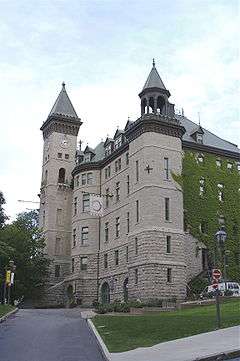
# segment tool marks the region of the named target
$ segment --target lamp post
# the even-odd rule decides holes
[[[226,257],[225,246],[225,242],[227,238],[227,234],[223,226],[222,226],[220,230],[217,232],[216,232],[215,236],[217,243],[218,247],[221,249],[221,253],[223,266],[223,272],[225,287],[225,291],[227,290],[226,287]]]

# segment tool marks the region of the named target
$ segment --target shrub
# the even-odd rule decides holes
[[[143,308],[144,306],[144,304],[138,300],[132,300],[134,301],[129,301],[128,303],[129,307],[138,308]]]

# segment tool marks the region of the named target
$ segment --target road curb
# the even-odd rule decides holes
[[[231,351],[223,352],[219,354],[215,354],[210,356],[208,356],[201,358],[201,357],[194,360],[195,361],[220,361],[231,360],[231,359],[236,357],[240,357],[240,348],[239,350],[235,350]]]
[[[7,318],[14,314],[18,311],[18,308],[15,308],[15,309],[11,311],[5,315],[0,318],[0,323],[4,322]]]
[[[105,360],[106,361],[111,361],[111,356],[104,342],[101,337],[96,328],[91,320],[92,319],[86,319],[87,323],[91,331],[94,335],[96,339],[102,354]]]

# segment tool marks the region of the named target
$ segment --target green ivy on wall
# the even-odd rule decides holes
[[[220,227],[219,220],[224,221],[227,234],[227,239],[225,244],[225,248],[228,252],[227,261],[228,265],[227,270],[227,279],[240,281],[240,198],[240,174],[235,161],[231,159],[221,158],[220,166],[216,165],[216,160],[220,158],[208,153],[201,153],[201,155],[192,151],[185,151],[183,162],[183,170],[181,176],[174,176],[175,180],[182,186],[184,199],[185,222],[191,234],[207,246],[210,258],[213,265],[216,254],[216,243],[214,235]],[[222,184],[223,200],[219,200],[218,184]],[[222,258],[218,249],[217,258],[221,264]],[[200,179],[202,179],[202,193],[200,196]],[[231,169],[228,168],[228,162],[233,164]]]

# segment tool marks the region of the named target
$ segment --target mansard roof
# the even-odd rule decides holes
[[[73,118],[78,118],[77,114],[73,106],[65,88],[65,83],[62,83],[62,88],[51,110],[49,114],[49,116],[55,116],[53,115],[62,116]]]

